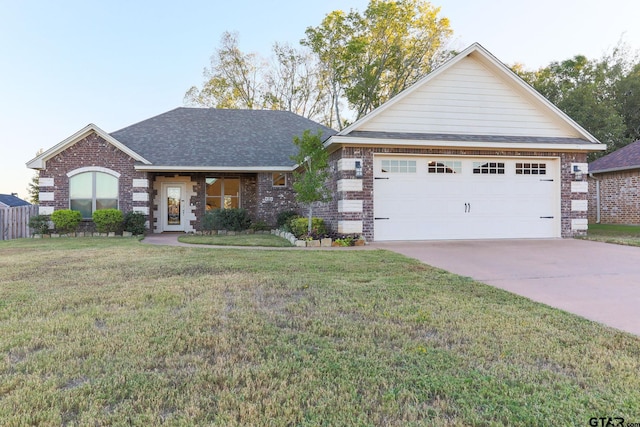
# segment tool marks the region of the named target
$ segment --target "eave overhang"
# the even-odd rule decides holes
[[[388,138],[381,139],[371,138],[364,138],[344,136],[334,136],[325,143],[325,148],[332,152],[343,146],[364,146],[387,147],[432,148],[466,149],[485,150],[536,151],[587,152],[602,151],[606,150],[606,144],[584,143],[559,143],[537,142],[513,142],[473,141],[432,140]]]

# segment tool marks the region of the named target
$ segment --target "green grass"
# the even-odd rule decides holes
[[[276,247],[289,247],[293,245],[287,240],[278,236],[269,234],[240,234],[238,235],[185,235],[178,238],[179,242],[187,243],[209,245],[234,246],[253,246]]]
[[[148,246],[131,239],[77,238],[0,242],[0,419],[3,425],[302,425],[587,425],[590,417],[619,416],[631,422],[640,418],[640,338],[635,337],[385,251],[264,251]]]
[[[587,235],[585,239],[603,242],[635,246],[640,246],[640,226],[632,225],[608,224],[589,224]]]

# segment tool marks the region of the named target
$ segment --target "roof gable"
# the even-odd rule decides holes
[[[598,140],[538,93],[482,47],[477,42],[395,97],[339,133],[342,137],[354,132],[390,132],[414,134],[418,133],[499,136],[514,136],[546,138],[568,138],[598,145]]]
[[[108,142],[134,159],[148,165],[150,162],[140,155],[104,131],[94,124],[89,124],[82,129],[36,157],[28,162],[26,164],[28,168],[37,169],[42,169],[46,167],[46,161],[75,144],[91,134],[94,133],[96,134]]]
[[[589,173],[597,173],[617,171],[633,169],[640,169],[640,139],[627,145],[613,152],[594,161],[589,164]]]

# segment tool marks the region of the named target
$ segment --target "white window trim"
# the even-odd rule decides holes
[[[272,183],[272,187],[275,188],[286,188],[288,183],[288,180],[287,173],[283,172],[273,172],[271,176]],[[284,176],[284,184],[282,185],[275,185],[274,182],[274,176],[275,174],[279,174]]]
[[[224,203],[225,191],[224,187],[226,179],[238,179],[239,183],[239,189],[237,198],[238,202],[238,208],[242,208],[242,178],[235,176],[224,176],[220,177],[212,176],[206,176],[205,179],[205,206],[207,198],[215,198],[220,199],[221,203],[220,209],[224,209]],[[206,191],[206,185],[207,187],[206,180],[209,178],[222,179],[221,188],[221,194],[218,196],[207,196]],[[230,197],[235,197],[234,195]]]
[[[107,174],[115,177],[118,181],[117,208],[115,209],[120,209],[120,204],[121,200],[119,187],[120,183],[119,181],[121,174],[108,168],[92,166],[90,167],[84,167],[73,170],[67,173],[69,179],[74,176],[83,173],[94,172],[99,172]],[[96,211],[95,179],[93,182],[92,194],[92,213]],[[70,181],[68,185],[69,194],[68,201],[69,209],[71,209],[71,204],[72,200],[70,194]],[[88,219],[87,217],[82,219]]]
[[[119,179],[121,174],[116,171],[107,168],[95,166],[91,166],[87,167],[82,167],[71,171],[66,174],[69,178],[73,176],[81,173],[90,172],[100,172],[108,174],[113,176]]]

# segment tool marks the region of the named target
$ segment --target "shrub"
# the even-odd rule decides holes
[[[202,219],[202,230],[208,232],[212,232],[210,231],[215,230],[214,225],[214,219],[213,210],[205,212],[205,213]]]
[[[343,247],[349,246],[353,246],[354,242],[354,240],[353,236],[343,236],[345,237],[335,239],[334,241],[340,246],[345,246]]]
[[[121,211],[117,209],[100,209],[93,212],[92,219],[96,226],[96,230],[100,233],[107,233],[114,232],[118,231],[121,227],[123,222],[123,215]]]
[[[47,234],[49,231],[49,222],[50,220],[48,216],[44,215],[36,215],[29,218],[29,227],[33,230],[34,234]]]
[[[304,217],[299,217],[291,219],[290,224],[291,232],[298,238],[308,235],[308,218]],[[321,236],[326,234],[326,227],[322,218],[312,217],[312,227],[311,234],[314,236]]]
[[[209,211],[206,213],[203,219],[203,229],[209,231],[214,230],[242,231],[249,228],[251,224],[251,221],[247,212],[245,209],[231,208],[233,209],[217,209]]]
[[[292,219],[300,217],[295,211],[284,211],[277,214],[276,225],[278,229],[282,229],[289,232],[291,231],[290,224]]]
[[[139,212],[129,212],[124,215],[123,226],[124,231],[130,232],[134,235],[142,235],[145,233],[146,229],[145,223],[146,221],[145,215]]]
[[[68,209],[64,209],[62,210],[57,210],[52,213],[51,218],[54,224],[56,231],[66,234],[76,232],[82,219],[81,212]]]
[[[250,228],[255,231],[266,231],[271,230],[272,227],[267,223],[266,222],[261,220],[262,221],[257,221],[251,224]]]

